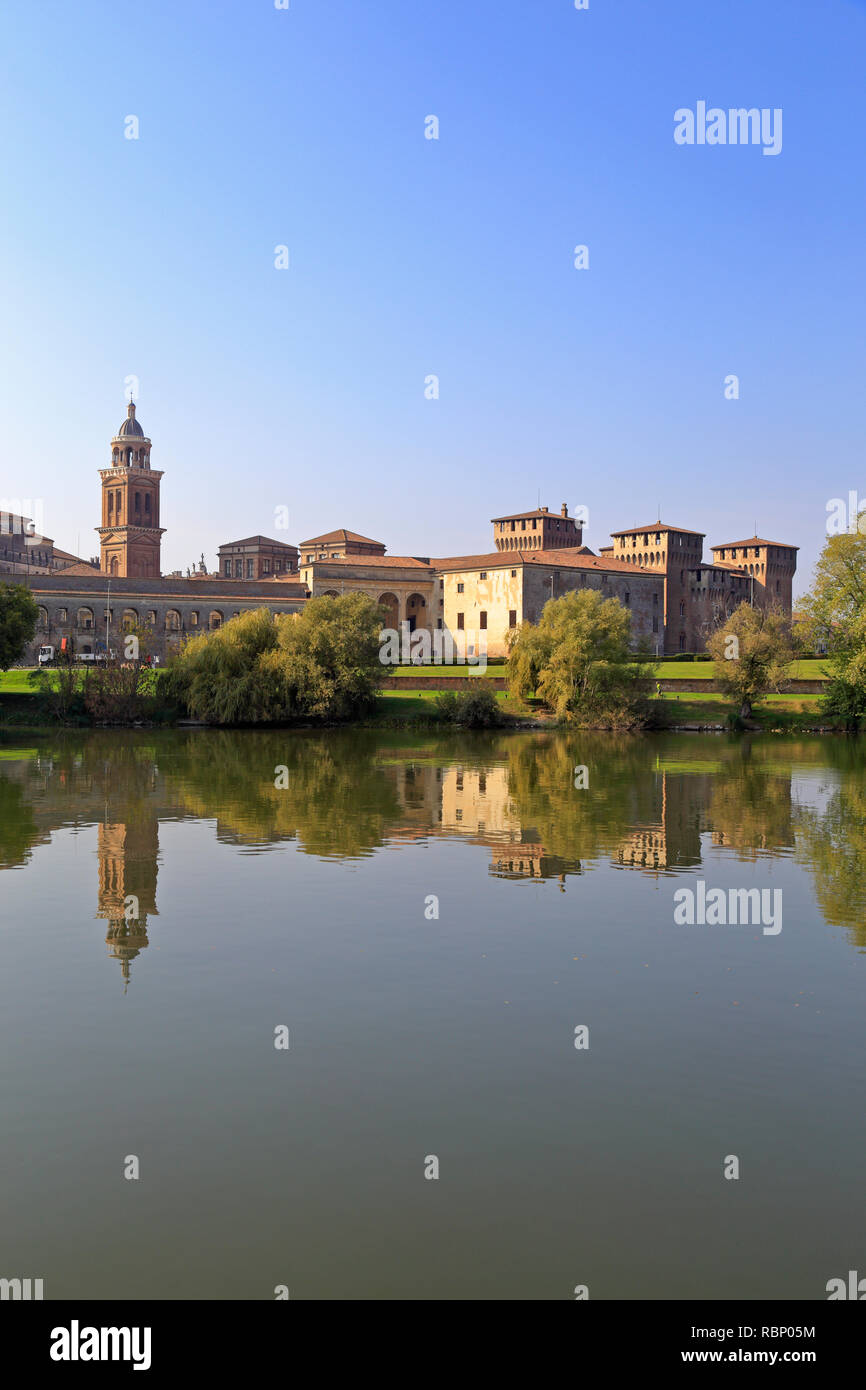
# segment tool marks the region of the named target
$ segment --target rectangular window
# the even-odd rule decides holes
[[[263,561],[263,571],[266,575],[270,573],[270,559],[266,558]]]
[[[653,616],[652,625],[652,629],[653,633],[658,633],[658,618]]]
[[[461,611],[457,615],[457,630],[464,630],[464,615]]]
[[[457,593],[463,593],[465,588],[464,583],[461,582],[457,584]]]
[[[251,558],[247,560],[247,578],[252,580],[254,571],[254,562]]]
[[[440,577],[439,582],[439,590],[442,591],[444,590],[444,579]]]
[[[653,605],[657,607],[658,601],[658,594],[654,592],[653,597]]]
[[[226,560],[224,563],[225,577],[231,578],[232,568],[232,564],[231,560]]]
[[[487,573],[486,571],[482,571],[479,575],[480,580],[486,580],[487,578]]]
[[[512,569],[511,572],[511,577],[513,578],[517,576],[517,572],[516,569]]]
[[[482,610],[479,614],[479,624],[480,630],[486,630],[487,626],[487,612]]]
[[[509,610],[509,628],[515,628],[517,625],[517,614],[516,610]]]

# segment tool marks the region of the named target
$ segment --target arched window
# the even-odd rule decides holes
[[[121,622],[121,625],[124,632],[129,632],[138,626],[138,615],[135,609],[128,608],[123,610]]]
[[[190,615],[190,626],[195,627],[199,626],[199,615],[198,611],[193,611]]]
[[[179,611],[172,609],[167,609],[165,617],[165,627],[166,631],[177,632],[181,630],[181,617]]]
[[[136,514],[140,514],[141,510],[141,496],[140,492],[136,491],[134,495],[134,506]]]
[[[40,629],[47,629],[49,625],[47,609],[40,605],[38,608],[37,627]]]
[[[93,628],[93,611],[88,607],[80,607],[77,612],[76,622],[78,627],[82,629],[89,630]]]
[[[219,610],[210,611],[209,618],[209,628],[212,630],[217,630],[222,627],[223,619],[223,615]]]
[[[145,493],[144,500],[144,508],[145,516],[149,517],[151,513],[151,498],[149,493]]]

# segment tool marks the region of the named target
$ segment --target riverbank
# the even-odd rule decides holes
[[[46,733],[63,729],[159,727],[208,727],[190,719],[180,711],[165,712],[166,717],[101,727],[82,717],[66,721],[41,714],[33,694],[0,695],[0,730],[19,735],[29,732]],[[842,722],[821,714],[815,695],[770,695],[756,707],[747,728],[754,733],[845,733]],[[730,731],[731,703],[711,692],[663,693],[653,701],[659,708],[658,727],[645,732]],[[436,689],[406,691],[386,690],[378,697],[373,713],[352,723],[351,727],[374,729],[398,728],[447,729],[438,716]],[[494,691],[504,732],[564,727],[538,702],[516,700],[506,692]],[[285,727],[322,728],[314,720]]]

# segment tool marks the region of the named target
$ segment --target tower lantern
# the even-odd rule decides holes
[[[129,401],[126,418],[111,442],[111,465],[100,471],[102,494],[102,523],[97,529],[100,536],[100,567],[104,573],[121,577],[157,578],[161,575],[160,548],[163,531],[159,524],[160,482],[163,473],[150,467],[151,442],[136,418],[134,401]]]

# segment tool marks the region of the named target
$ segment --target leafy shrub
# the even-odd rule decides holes
[[[462,726],[468,728],[488,728],[498,726],[502,721],[502,713],[494,693],[486,685],[482,679],[472,682],[463,690],[442,692],[436,699],[435,704],[438,718],[443,722]]]

